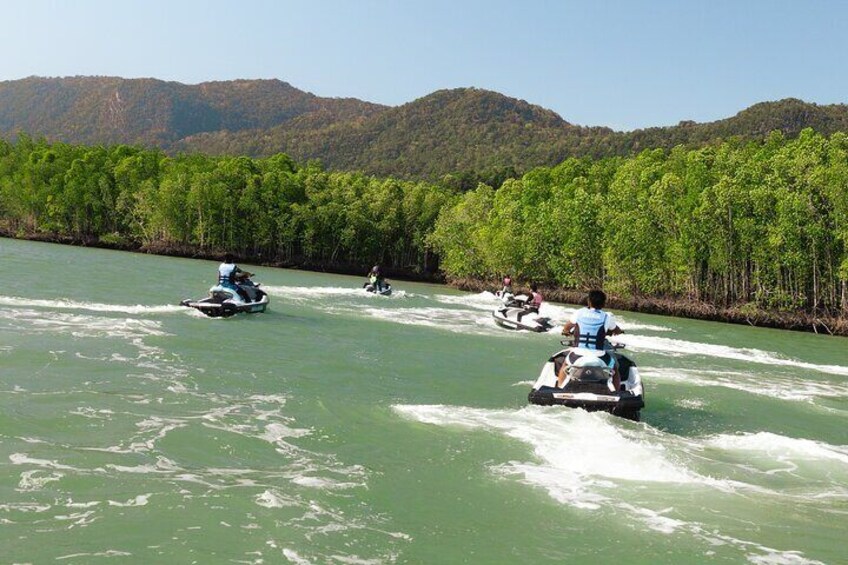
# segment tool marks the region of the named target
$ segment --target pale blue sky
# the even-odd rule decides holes
[[[848,102],[848,1],[830,0],[560,0],[503,1],[499,0],[356,1],[188,0],[0,0],[0,81],[36,76],[99,75],[158,78],[186,83],[243,78],[277,78],[321,96],[352,97],[390,105],[404,104],[438,89],[471,86],[494,90],[554,110],[571,123],[627,129],[674,124],[681,120],[709,121],[728,117],[756,102],[792,97],[823,104]]]

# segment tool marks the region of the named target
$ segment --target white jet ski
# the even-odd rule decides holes
[[[529,302],[529,297],[525,295],[520,295],[514,296],[508,293],[503,293],[501,297],[503,305],[495,309],[492,314],[493,318],[498,325],[507,329],[518,330],[524,330],[536,332],[546,332],[555,327],[551,322],[549,318],[534,312],[528,312],[525,305]]]
[[[574,408],[582,408],[588,411],[607,411],[617,416],[636,421],[640,421],[640,411],[644,406],[643,387],[638,368],[630,359],[611,348],[606,351],[599,351],[569,347],[554,354],[544,365],[538,378],[528,396],[529,403],[541,405],[561,405]],[[621,381],[619,390],[614,389],[612,372],[601,357],[605,353],[615,359]],[[566,364],[566,376],[561,386],[557,386],[559,369]]]
[[[267,293],[259,289],[259,285],[252,282],[248,277],[238,282],[236,286],[244,293],[244,297],[237,291],[229,287],[217,285],[210,288],[208,297],[197,300],[186,299],[182,301],[181,305],[194,308],[211,317],[229,317],[239,313],[257,313],[266,311],[269,301]]]

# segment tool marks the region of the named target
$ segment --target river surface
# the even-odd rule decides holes
[[[547,357],[559,348],[559,336],[509,332],[492,324],[492,295],[462,293],[445,287],[396,281],[393,297],[366,296],[359,278],[248,266],[272,297],[268,313],[213,320],[176,304],[183,298],[204,296],[218,267],[212,262],[0,239],[0,560],[4,563],[344,563],[736,563],[781,564],[848,563],[848,339],[618,312],[628,350],[643,372],[647,404],[639,424],[594,412],[527,405],[527,392]],[[557,320],[566,320],[573,306],[546,303],[542,310]]]

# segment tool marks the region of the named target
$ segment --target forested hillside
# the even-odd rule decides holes
[[[0,83],[0,135],[10,139],[21,131],[35,137],[44,136],[50,140],[91,145],[124,143],[169,149],[176,141],[201,132],[255,130],[269,128],[313,113],[325,120],[336,121],[368,116],[380,110],[381,106],[353,99],[323,98],[304,92],[278,80],[242,80],[188,85],[151,79],[126,79],[114,77],[31,78]]]
[[[78,77],[57,79],[31,78],[0,83],[0,136],[11,140],[20,131],[53,141],[89,144],[137,144],[174,154],[181,151],[218,155],[264,157],[284,152],[301,161],[319,159],[330,170],[358,170],[377,175],[411,179],[439,180],[450,173],[462,188],[473,188],[478,180],[492,181],[515,177],[538,166],[554,166],[567,158],[631,156],[645,149],[685,146],[696,149],[735,137],[745,140],[760,140],[775,129],[791,139],[807,126],[825,135],[848,130],[848,107],[841,105],[820,106],[793,99],[757,104],[728,119],[707,123],[682,122],[676,126],[619,132],[603,127],[583,127],[570,124],[554,112],[498,93],[471,88],[438,91],[398,107],[387,107],[352,99],[321,98],[275,80],[245,80],[187,85],[150,79],[125,79],[109,77]]]

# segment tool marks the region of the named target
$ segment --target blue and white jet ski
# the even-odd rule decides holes
[[[638,368],[632,360],[611,348],[606,351],[599,351],[569,347],[554,354],[544,365],[538,378],[528,396],[529,403],[541,405],[560,405],[575,408],[582,408],[588,411],[607,411],[617,416],[636,421],[640,421],[640,411],[645,405],[643,395],[643,387]],[[615,390],[611,370],[601,358],[604,353],[611,355],[615,361],[621,380],[619,390]],[[566,367],[563,383],[558,384],[558,375],[564,364]]]
[[[525,307],[530,298],[525,295],[513,295],[509,293],[503,293],[500,297],[502,302],[502,306],[495,309],[492,314],[493,318],[498,325],[507,329],[516,330],[524,330],[536,332],[546,332],[555,327],[551,322],[549,318],[534,312],[529,312]]]
[[[186,299],[182,301],[181,305],[194,308],[211,317],[229,317],[239,313],[257,313],[266,311],[269,301],[268,295],[259,288],[259,284],[254,283],[248,278],[244,278],[236,284],[238,291],[228,286],[216,285],[210,288],[208,297],[197,300]]]

